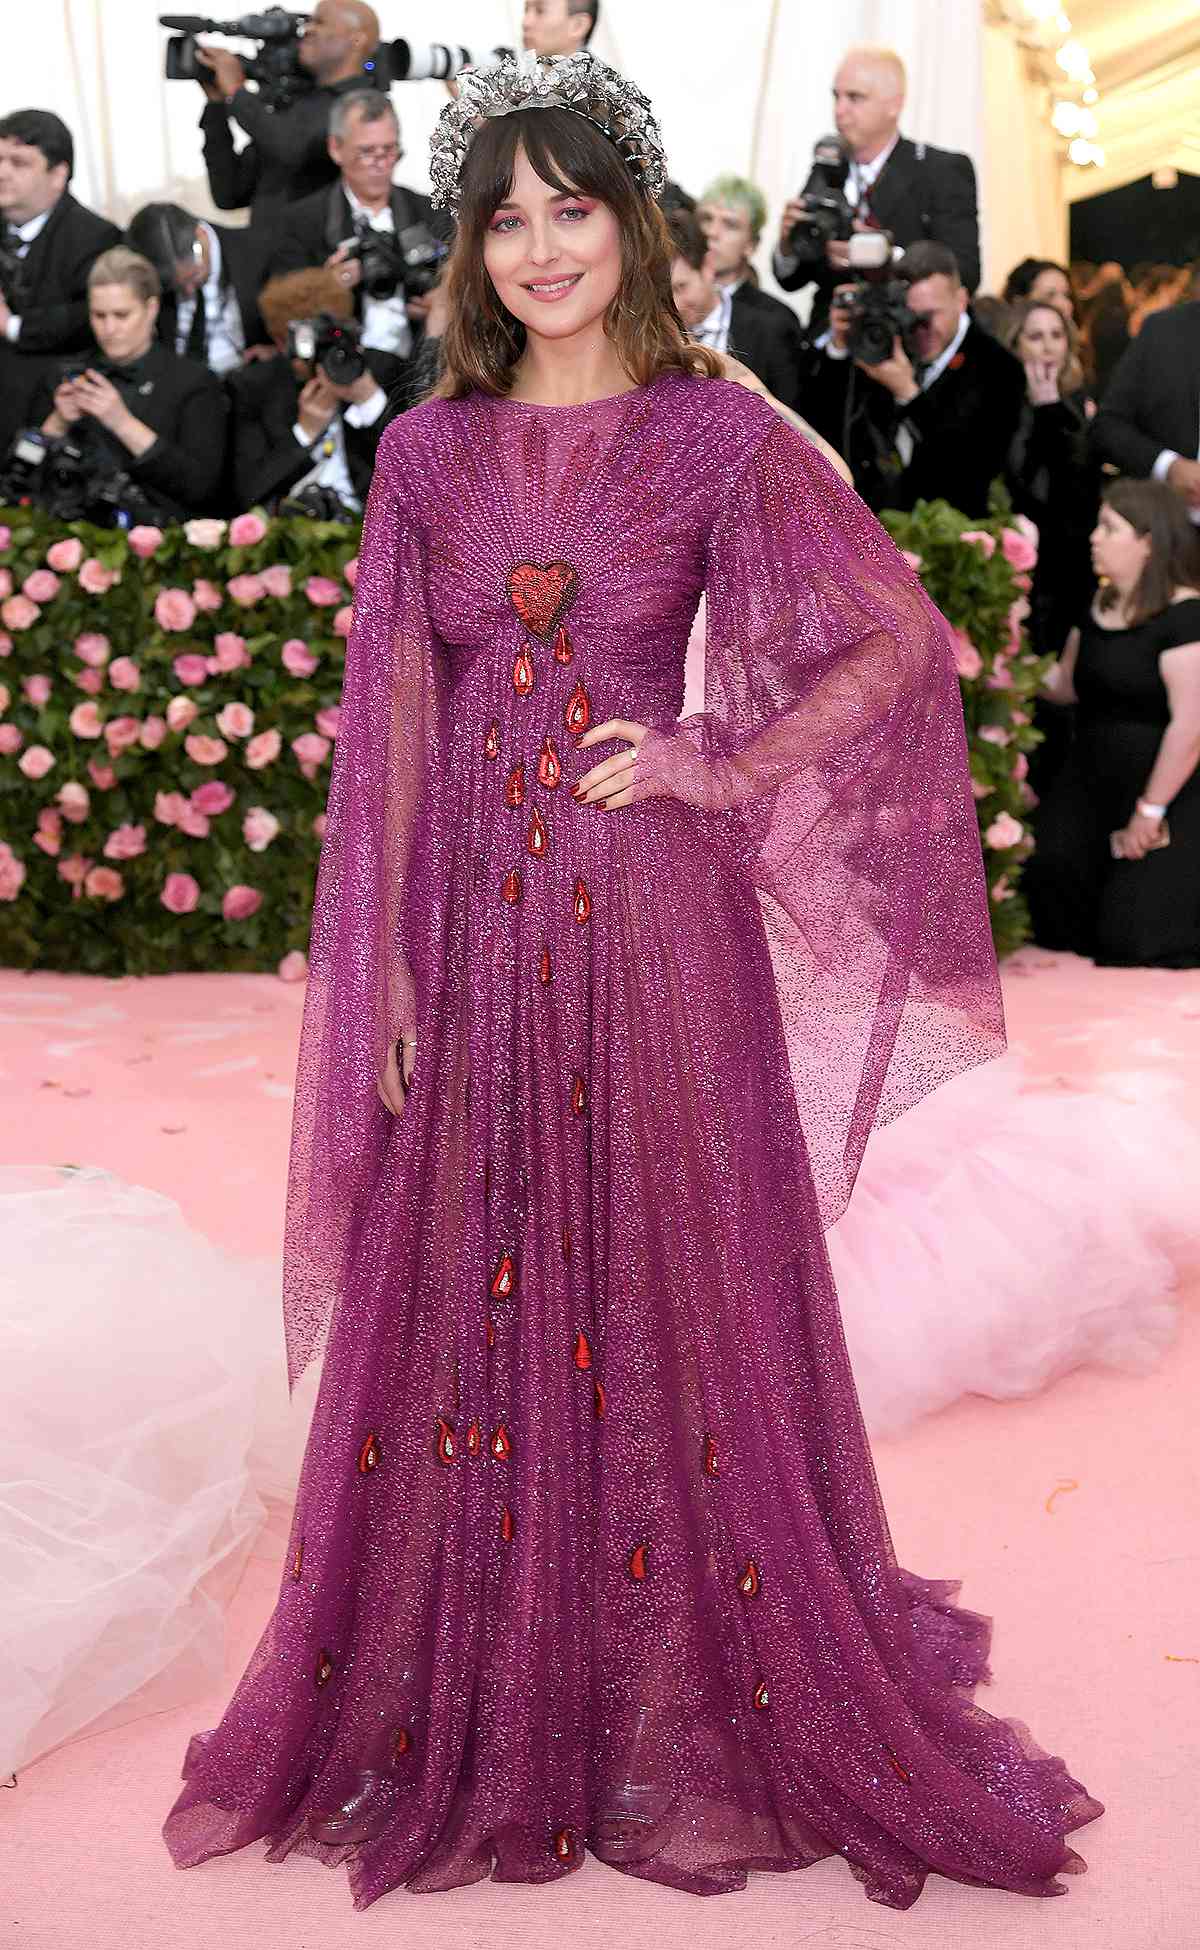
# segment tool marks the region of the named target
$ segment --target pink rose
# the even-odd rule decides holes
[[[955,628],[953,632],[955,655],[955,661],[958,674],[963,679],[970,680],[979,676],[983,667],[981,654],[964,632]]]
[[[116,783],[116,776],[111,766],[107,765],[96,759],[90,759],[88,763],[88,773],[94,787],[98,790],[103,791],[112,789]]]
[[[226,592],[232,601],[241,606],[253,606],[264,598],[266,590],[261,577],[254,574],[243,574],[231,579],[226,588]]]
[[[234,803],[234,793],[225,782],[213,779],[205,782],[193,791],[191,798],[191,804],[202,813],[210,816],[222,814]]]
[[[356,587],[359,563],[359,557],[355,556],[345,564],[342,572],[345,579],[352,590]]]
[[[319,839],[323,840],[325,834],[327,822],[327,815],[323,812],[314,817],[312,824],[312,831]]]
[[[246,647],[245,639],[233,632],[222,632],[216,637],[214,646],[215,654],[214,661],[219,672],[227,673],[250,664],[251,659]]]
[[[211,580],[199,579],[193,583],[192,599],[198,611],[212,612],[220,609],[223,599],[222,592]]]
[[[995,691],[1003,691],[1011,688],[1012,683],[1011,670],[1005,657],[1001,656],[996,659],[992,670],[987,679],[987,689]]]
[[[186,685],[197,685],[203,683],[208,673],[206,659],[198,653],[182,653],[173,660],[173,670],[179,682]]]
[[[160,896],[161,902],[171,913],[182,915],[193,912],[199,904],[200,888],[195,879],[187,873],[174,872],[167,876]]]
[[[260,571],[260,578],[268,595],[277,599],[285,599],[290,596],[292,588],[290,568],[285,564],[275,564]]]
[[[226,532],[226,524],[223,520],[207,518],[189,520],[185,525],[185,535],[190,546],[201,549],[214,549],[220,546]]]
[[[991,795],[993,789],[990,785],[976,781],[972,781],[972,792],[976,801],[982,801]]]
[[[11,693],[7,685],[0,683],[0,714],[7,710],[11,700]],[[29,684],[37,680],[28,677],[23,681],[27,696]]]
[[[6,551],[9,547],[11,542],[11,529],[6,525],[0,525],[0,552]]]
[[[1018,752],[1014,757],[1011,776],[1018,781],[1024,781],[1028,774],[1028,760],[1024,753]]]
[[[141,682],[139,666],[129,657],[122,656],[113,660],[108,669],[109,682],[114,689],[129,692],[138,691]]]
[[[333,621],[332,628],[334,634],[344,638],[349,638],[353,617],[353,609],[351,605],[347,605],[338,609]]]
[[[962,532],[959,538],[962,543],[976,546],[986,559],[991,559],[995,551],[996,545],[995,537],[985,531],[967,530]]]
[[[12,638],[6,633],[0,631],[0,657],[8,657],[12,651]]]
[[[4,599],[11,595],[13,587],[12,577],[11,573],[7,567],[0,567],[0,599]]]
[[[72,823],[82,823],[87,819],[90,807],[90,796],[87,788],[80,783],[72,781],[61,786],[56,795],[57,802],[65,818]]]
[[[0,900],[12,901],[17,898],[26,877],[26,868],[7,842],[0,842]]]
[[[317,768],[327,759],[331,748],[329,740],[316,733],[305,733],[291,741],[291,748],[307,778],[313,777]]]
[[[1013,898],[1014,891],[1010,886],[1006,876],[1001,876],[991,889],[991,897],[997,904]]]
[[[154,525],[138,525],[129,530],[127,538],[130,549],[136,556],[143,560],[152,557],[162,544],[164,537],[163,531]]]
[[[86,593],[94,595],[106,594],[120,579],[117,571],[107,569],[94,556],[84,561],[80,568],[78,578],[80,588]]]
[[[1000,746],[1007,745],[1010,741],[1010,733],[1001,725],[986,725],[979,730],[978,736],[984,742]]]
[[[111,652],[111,648],[108,638],[100,632],[85,632],[75,639],[74,646],[75,655],[85,664],[91,667],[102,667],[108,662]]]
[[[271,728],[257,734],[251,738],[245,749],[245,763],[249,769],[262,769],[276,760],[279,756],[282,745],[281,735],[277,729]]]
[[[281,652],[281,661],[290,675],[300,678],[311,676],[318,666],[319,660],[309,649],[306,643],[299,639],[289,639],[283,644]]]
[[[323,736],[336,740],[340,718],[340,706],[331,706],[324,708],[317,712],[315,720],[317,729]]]
[[[267,532],[267,524],[257,513],[250,512],[239,515],[232,521],[229,531],[229,543],[235,547],[244,547],[253,546],[263,540]]]
[[[18,761],[19,768],[27,778],[35,781],[44,778],[53,768],[56,761],[53,753],[44,745],[31,745],[24,751]]]
[[[23,594],[17,594],[9,597],[0,607],[0,616],[8,629],[19,632],[27,629],[37,622],[41,614],[40,606]]]
[[[229,888],[222,901],[222,914],[225,921],[240,921],[250,918],[262,906],[262,893],[246,884],[238,884]]]
[[[305,979],[307,972],[307,959],[303,951],[293,950],[284,956],[278,965],[277,974],[283,981],[291,983]]]
[[[192,734],[185,738],[185,751],[194,763],[201,765],[217,765],[227,756],[228,746],[220,739],[202,734]]]
[[[177,825],[180,818],[187,809],[189,802],[183,794],[177,791],[165,792],[160,790],[155,795],[154,812],[155,820],[166,825]]]
[[[992,849],[1005,850],[1018,844],[1024,838],[1025,828],[1007,812],[1002,812],[993,820],[984,833],[985,843]]]
[[[195,621],[196,611],[195,604],[187,591],[173,586],[161,589],[155,601],[154,611],[155,619],[163,630],[176,633],[188,630]]]
[[[1010,714],[1010,721],[1015,726],[1027,726],[1031,721],[1028,713],[1022,710],[1014,709]]]
[[[34,603],[43,604],[50,602],[57,594],[61,586],[59,578],[48,569],[34,570],[26,579],[22,586],[25,595]]]
[[[85,702],[76,706],[70,714],[69,725],[73,734],[80,738],[99,738],[103,728],[98,707],[94,702]]]
[[[243,702],[233,701],[226,705],[218,715],[216,724],[225,738],[248,738],[253,731],[255,719],[254,711]]]
[[[342,591],[339,583],[327,577],[321,576],[312,576],[305,582],[305,594],[312,605],[322,607],[335,607],[341,603]]]
[[[186,801],[176,823],[179,831],[189,837],[202,839],[208,837],[210,830],[210,818]]]
[[[11,723],[0,724],[0,756],[11,756],[20,750],[23,743],[23,734],[17,726]]]
[[[280,831],[280,822],[267,808],[256,806],[248,809],[243,819],[242,826],[243,838],[250,851],[258,853],[264,852]]]
[[[1011,568],[1018,572],[1029,572],[1035,567],[1038,557],[1037,543],[1015,527],[1005,527],[1002,532],[1001,545],[1006,560]]]
[[[55,542],[47,552],[47,561],[50,568],[60,573],[72,573],[78,569],[83,558],[83,545],[77,537],[68,537]]]
[[[914,574],[918,574],[923,566],[923,558],[916,552],[905,549],[900,553],[907,564]]]
[[[146,848],[146,829],[143,825],[127,823],[119,826],[110,833],[103,847],[104,856],[110,859],[125,860],[137,857],[144,853]]]
[[[75,889],[77,895],[92,865],[91,858],[79,854],[72,854],[60,860],[57,869],[58,876]]]
[[[52,692],[52,681],[46,674],[34,674],[23,679],[23,689],[27,699],[34,707],[40,709],[48,702]]]
[[[38,817],[37,830],[33,836],[33,843],[49,857],[57,857],[61,849],[62,819],[60,814],[52,808],[43,808]]]
[[[166,713],[166,718],[169,729],[175,732],[186,730],[199,714],[199,709],[193,699],[177,695],[168,702]]]
[[[124,883],[121,874],[111,867],[95,866],[88,872],[84,884],[84,891],[88,896],[114,901],[122,897],[124,890]]]
[[[139,741],[143,749],[152,751],[157,749],[162,745],[168,729],[165,718],[152,714],[142,722]]]
[[[110,753],[113,756],[138,744],[141,730],[140,720],[135,717],[126,715],[116,717],[108,721],[104,728],[104,737]]]
[[[82,668],[73,677],[73,684],[87,695],[96,696],[104,689],[104,674],[102,670],[91,668]]]

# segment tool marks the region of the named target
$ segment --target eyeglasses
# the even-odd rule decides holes
[[[362,162],[383,164],[397,161],[402,153],[399,142],[394,142],[388,145],[359,146],[347,151],[351,159]]]

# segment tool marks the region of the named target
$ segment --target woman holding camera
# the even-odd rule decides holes
[[[1037,846],[1023,879],[1037,939],[1043,946],[1088,955],[1101,965],[1193,967],[1200,963],[1200,544],[1181,500],[1162,483],[1122,478],[1107,489],[1092,540],[1093,562],[1104,585],[1049,676],[1046,692],[1055,702],[1077,704],[1077,735],[1066,765],[1036,815]]]
[[[72,438],[84,448],[85,461],[110,477],[126,474],[137,491],[154,505],[158,519],[170,521],[210,510],[219,491],[225,460],[226,404],[220,385],[207,368],[179,357],[155,339],[161,289],[158,274],[148,260],[122,245],[98,256],[88,278],[90,325],[102,359],[84,366],[84,354],[58,383],[41,431],[53,439]]]

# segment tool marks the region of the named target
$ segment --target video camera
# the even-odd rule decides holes
[[[277,5],[224,23],[196,15],[160,15],[159,24],[173,31],[166,47],[165,78],[204,81],[211,73],[197,59],[197,35],[214,33],[259,42],[258,54],[242,61],[247,77],[255,80],[264,103],[276,111],[285,110],[317,84],[299,60],[299,46],[309,15],[292,13]],[[464,67],[489,68],[511,50],[500,47],[483,53],[462,45],[424,44],[398,39],[380,44],[373,58],[364,63],[363,82],[386,90],[393,82],[450,78]]]
[[[86,520],[98,526],[127,529],[140,524],[165,525],[174,517],[123,470],[113,468],[108,458],[71,434],[54,441],[35,428],[18,431],[0,472],[0,505],[35,504],[60,521],[71,522]]]
[[[361,347],[362,328],[352,319],[340,320],[326,312],[315,316],[291,320],[288,325],[287,358],[300,360],[320,370],[335,385],[351,385],[367,371],[367,363]]]
[[[918,322],[908,303],[909,286],[901,280],[889,278],[883,280],[867,278],[837,296],[836,303],[840,309],[849,313],[851,320],[847,343],[850,356],[866,366],[877,366],[892,357],[895,342],[899,340],[909,358],[915,363],[917,358],[916,337]]]
[[[820,138],[814,146],[812,169],[803,193],[805,210],[788,235],[785,247],[790,254],[797,256],[823,251],[828,243],[848,240],[853,233],[854,211],[844,194],[851,160],[839,136],[831,135]]]
[[[397,236],[367,228],[343,245],[346,260],[361,262],[363,291],[371,298],[386,300],[402,288],[405,298],[427,295],[437,283],[442,263],[448,254],[449,246],[434,236],[426,225],[419,223],[404,227]]]

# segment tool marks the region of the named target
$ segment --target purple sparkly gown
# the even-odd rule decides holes
[[[347,1865],[356,1903],[481,1879],[547,1881],[606,1851],[611,1810],[638,1809],[640,1846],[606,1852],[629,1872],[705,1894],[841,1852],[874,1901],[909,1906],[929,1873],[1046,1896],[1081,1862],[1062,1839],[1101,1807],[1018,1723],[989,1717],[969,1697],[985,1670],[989,1623],[896,1566],[846,1357],[822,1227],[843,1208],[870,1128],[1003,1044],[1003,1030],[956,682],[944,624],[872,516],[762,400],[725,383],[666,375],[645,389],[573,409],[473,398],[419,407],[384,436],[368,513],[314,921],[289,1191],[286,1305],[293,1376],[331,1331],[278,1604],[219,1728],[193,1739],[165,1837],[181,1866],[265,1838],[276,1861],[296,1848]],[[570,785],[616,745],[577,752],[575,734],[612,716],[654,727],[638,758],[639,803],[607,812],[574,804]],[[367,1772],[382,1778],[383,1825],[354,1848],[314,1840],[307,1825]],[[415,1081],[399,1121],[376,1098],[378,1053],[406,1025],[420,1037]],[[707,594],[706,710],[678,725],[688,628]]]

